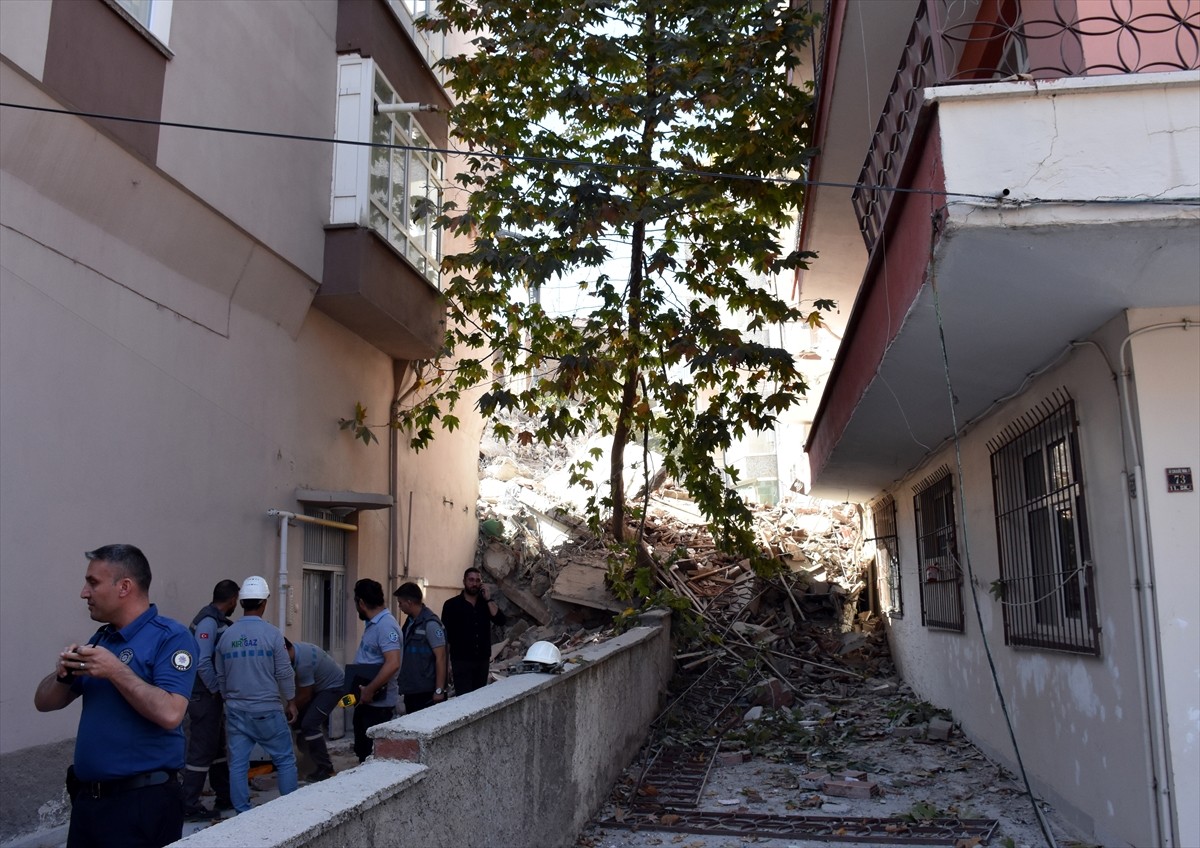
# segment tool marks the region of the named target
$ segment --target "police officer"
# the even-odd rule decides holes
[[[423,594],[417,583],[405,582],[393,593],[401,610],[406,616],[403,630],[404,654],[399,675],[399,690],[404,696],[406,715],[446,699],[447,661],[446,635],[441,622],[431,609],[423,604]]]
[[[224,700],[229,758],[231,800],[236,811],[242,813],[251,810],[248,776],[250,756],[256,743],[269,756],[276,770],[280,795],[289,794],[298,787],[297,767],[288,723],[296,719],[294,675],[282,633],[263,618],[270,594],[268,584],[261,576],[251,576],[244,581],[239,594],[243,618],[228,628],[217,643],[214,662],[219,689]],[[280,696],[288,703],[281,708]]]
[[[160,848],[181,838],[183,821],[181,790],[177,774],[185,759],[185,741],[181,726],[195,678],[195,640],[182,624],[160,615],[148,596],[152,575],[145,555],[133,545],[107,545],[85,554],[89,562],[81,595],[93,620],[105,623],[86,645],[70,645],[60,653],[55,671],[40,682],[34,697],[36,709],[45,712],[64,708],[82,694],[83,702],[72,767],[68,773],[68,791],[72,804],[67,848]]]
[[[335,772],[326,744],[324,732],[330,713],[337,703],[342,693],[344,676],[341,666],[326,652],[316,645],[304,642],[293,643],[285,637],[285,643],[296,677],[296,703],[299,713],[296,723],[316,769],[304,778],[308,782],[317,782],[332,776]]]
[[[232,808],[230,793],[223,710],[213,659],[215,647],[220,637],[233,622],[229,617],[237,605],[239,586],[235,581],[226,579],[217,583],[213,590],[212,602],[201,609],[193,619],[190,628],[197,641],[197,677],[188,707],[188,743],[186,765],[183,777],[184,817],[203,819],[219,816],[219,810]],[[211,811],[199,803],[206,776],[216,796],[214,806]]]

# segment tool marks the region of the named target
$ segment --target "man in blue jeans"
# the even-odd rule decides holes
[[[263,619],[270,588],[262,577],[251,576],[243,584],[239,595],[244,617],[224,632],[217,644],[214,659],[219,688],[225,704],[227,742],[229,750],[230,794],[235,811],[240,814],[251,809],[248,778],[250,756],[255,744],[260,745],[274,763],[281,796],[296,790],[298,783],[297,767],[289,724],[296,719],[295,677],[282,632]],[[281,705],[281,698],[287,701],[286,708]]]

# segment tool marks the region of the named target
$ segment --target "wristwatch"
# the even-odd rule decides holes
[[[435,695],[441,695],[445,694],[445,690],[442,688],[437,688],[433,691]]]

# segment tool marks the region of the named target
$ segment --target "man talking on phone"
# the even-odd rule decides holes
[[[65,708],[82,694],[83,702],[72,768],[68,771],[67,786],[72,805],[67,848],[161,848],[182,836],[183,806],[178,774],[185,762],[185,739],[181,728],[195,677],[196,642],[184,625],[160,615],[149,599],[151,572],[145,555],[133,545],[108,545],[84,554],[89,561],[81,596],[86,601],[91,618],[104,624],[85,645],[71,644],[60,653],[54,671],[41,681],[35,693],[35,707],[43,712]]]

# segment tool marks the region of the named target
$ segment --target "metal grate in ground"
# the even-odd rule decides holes
[[[618,818],[614,816],[595,822],[599,827],[715,835],[750,836],[765,838],[801,838],[819,841],[934,846],[953,846],[976,837],[985,845],[999,824],[996,820],[946,818],[914,822],[904,818],[872,818],[796,815],[771,815],[729,812],[701,812],[690,810],[664,809],[655,811],[627,810]]]

